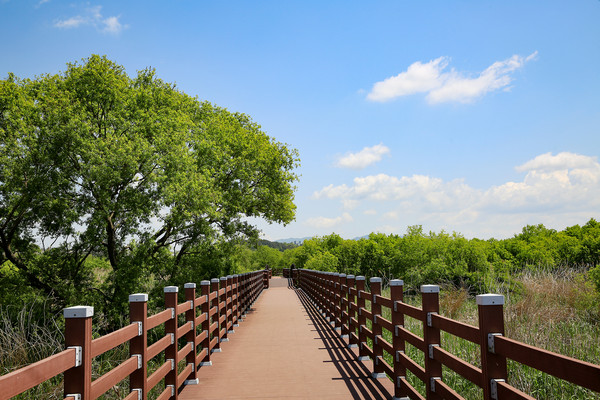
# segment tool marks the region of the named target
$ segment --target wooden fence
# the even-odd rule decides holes
[[[534,399],[507,383],[507,358],[580,386],[600,392],[600,366],[578,360],[527,345],[504,336],[503,304],[505,296],[494,294],[477,295],[479,322],[478,327],[452,320],[439,314],[439,285],[421,285],[422,307],[418,308],[403,302],[403,280],[390,280],[390,298],[381,296],[382,278],[370,278],[370,292],[365,289],[365,277],[300,269],[292,272],[298,284],[335,328],[340,330],[342,337],[348,337],[349,347],[359,347],[359,360],[373,359],[373,377],[378,378],[388,376],[393,380],[395,388],[394,399],[424,399],[406,379],[406,371],[410,372],[426,385],[426,399],[462,399],[462,397],[444,382],[442,374],[443,365],[482,388],[484,399]],[[441,341],[441,330],[476,344],[480,349],[481,368],[472,365],[445,350]],[[423,337],[414,334],[403,326],[405,316],[421,321],[423,328]],[[405,351],[406,342],[424,353],[424,367],[408,357]],[[382,317],[382,307],[390,310],[391,320]],[[383,338],[383,330],[389,331],[392,338],[392,344]],[[392,366],[384,360],[384,351],[393,361]],[[373,344],[369,348],[367,338]]]
[[[158,397],[159,400],[176,399],[183,385],[198,384],[197,369],[211,364],[211,353],[221,351],[220,343],[228,340],[228,336],[239,323],[264,288],[268,288],[269,270],[263,270],[201,282],[201,293],[197,296],[195,283],[185,284],[185,301],[178,304],[178,286],[164,287],[165,310],[151,316],[147,315],[148,294],[134,294],[129,296],[131,324],[114,332],[92,340],[92,327],[93,307],[79,306],[64,309],[65,325],[65,350],[55,355],[0,377],[0,400],[8,399],[64,372],[64,400],[92,400],[98,398],[119,382],[129,378],[130,391],[125,400],[146,400],[148,392],[164,380],[164,389]],[[131,357],[100,377],[92,380],[92,359],[128,341]],[[148,345],[148,332],[164,323],[165,336]],[[148,362],[164,351],[164,362],[148,377]],[[185,322],[180,325],[177,320],[180,314],[185,314]]]

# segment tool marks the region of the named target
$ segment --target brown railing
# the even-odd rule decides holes
[[[426,385],[426,399],[461,399],[463,398],[443,381],[442,366],[449,368],[481,388],[485,399],[534,399],[507,383],[507,358],[583,387],[600,392],[600,366],[571,358],[521,343],[504,336],[503,304],[505,296],[494,294],[477,295],[479,326],[472,326],[439,315],[439,285],[421,285],[422,307],[418,308],[403,302],[403,280],[390,280],[390,298],[381,296],[382,284],[381,278],[370,278],[370,293],[365,288],[365,277],[308,270],[296,270],[294,275],[303,291],[311,298],[315,305],[343,337],[347,337],[350,347],[359,347],[359,360],[373,360],[373,377],[378,378],[388,376],[393,380],[395,388],[394,398],[424,399],[423,397],[406,379],[407,369]],[[480,346],[481,368],[474,366],[445,350],[441,342],[441,330]],[[423,325],[423,337],[416,335],[404,327],[404,316],[420,320]],[[405,351],[406,342],[424,353],[424,367],[408,357]],[[385,329],[391,333],[392,343],[385,340],[381,332]],[[390,310],[391,320],[382,317],[382,307]],[[392,366],[384,360],[384,351],[393,361]]]
[[[66,350],[35,363],[0,377],[0,400],[8,399],[64,372],[64,400],[94,400],[125,379],[129,378],[130,393],[124,398],[128,400],[147,399],[147,393],[164,380],[164,388],[158,397],[159,400],[176,399],[183,385],[198,384],[197,369],[211,364],[211,353],[221,351],[220,343],[228,340],[227,336],[238,324],[264,288],[268,287],[269,271],[263,270],[201,282],[201,293],[197,296],[195,283],[185,284],[185,302],[178,304],[178,286],[164,287],[165,310],[151,316],[147,315],[148,294],[134,294],[129,297],[131,324],[114,332],[92,340],[92,327],[93,307],[83,306],[72,307],[64,309]],[[92,359],[124,343],[129,343],[130,357],[125,361],[97,379],[92,380]],[[148,345],[148,331],[164,324],[165,336]],[[164,351],[164,362],[148,377],[148,362]],[[185,313],[185,323],[179,325],[177,317]],[[180,347],[180,338],[187,343]]]

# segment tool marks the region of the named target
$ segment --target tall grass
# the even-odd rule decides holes
[[[600,336],[600,299],[583,271],[569,269],[565,270],[526,271],[516,279],[522,289],[518,292],[510,292],[505,285],[500,284],[492,291],[505,295],[505,336],[527,344],[595,364],[600,364],[600,346],[597,341]],[[593,392],[509,360],[508,365],[508,383],[538,399],[600,399],[600,393]],[[471,325],[478,326],[477,307],[473,296],[468,296],[468,290],[447,285],[442,287],[440,294],[440,314]],[[479,346],[442,331],[441,346],[455,355],[477,367],[481,367]],[[443,379],[466,399],[482,399],[481,389],[444,366]],[[404,327],[423,338],[422,322],[406,316]],[[424,353],[407,343],[406,354],[424,367]],[[407,370],[407,380],[424,395],[426,386]],[[421,295],[405,296],[405,302],[416,307],[421,307]],[[383,307],[383,318],[392,319],[390,310]],[[384,338],[391,343],[392,334],[384,329]],[[389,355],[385,360],[392,366],[394,361]],[[389,289],[382,294],[389,297]]]

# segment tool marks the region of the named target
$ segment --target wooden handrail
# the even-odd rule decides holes
[[[180,388],[196,376],[197,369],[209,364],[210,352],[226,334],[241,321],[246,312],[266,286],[264,278],[270,275],[264,270],[221,278],[222,286],[209,287],[203,283],[203,293],[196,298],[195,284],[186,284],[186,302],[177,303],[178,287],[165,288],[165,310],[147,317],[147,294],[130,295],[131,324],[96,339],[91,340],[93,308],[82,306],[65,310],[66,326],[65,339],[74,346],[54,355],[0,377],[0,400],[6,400],[58,375],[65,373],[65,400],[75,400],[78,396],[83,400],[95,399],[129,376],[132,392],[124,398],[130,400],[141,398],[146,400],[148,392],[164,380],[166,386],[157,399],[177,399]],[[92,381],[91,368],[93,358],[129,341],[131,353],[129,358],[100,377]],[[147,363],[161,353],[165,352],[165,361],[151,376],[146,376]],[[147,332],[164,324],[166,334],[151,344],[147,343]],[[179,326],[177,315],[186,314],[186,322]],[[181,373],[177,374],[179,361],[187,362]],[[184,337],[188,343],[180,347],[178,339]],[[219,336],[209,340],[214,332]]]
[[[60,374],[76,365],[76,350],[71,348],[17,370],[11,372],[0,377],[0,399],[5,400],[17,395],[35,386]]]
[[[138,323],[133,323],[129,325],[99,338],[92,340],[92,357],[98,356],[114,348],[127,342],[138,335]]]
[[[463,398],[442,380],[442,364],[483,389],[485,399],[533,399],[507,383],[506,358],[510,359],[588,389],[600,392],[600,366],[527,345],[504,336],[503,307],[504,297],[499,295],[482,295],[477,297],[479,316],[479,328],[439,315],[439,286],[426,285],[421,288],[423,300],[421,309],[402,302],[402,281],[394,280],[390,298],[379,294],[379,279],[372,280],[371,293],[365,290],[364,277],[299,269],[299,286],[329,321],[341,324],[341,337],[347,337],[350,347],[356,342],[359,346],[359,359],[364,360],[367,356],[373,359],[373,370],[375,374],[384,371],[395,383],[395,397],[423,398],[406,380],[404,371],[408,370],[424,383],[428,393],[427,398],[440,398],[459,399]],[[447,351],[440,342],[441,330],[480,346],[482,368],[478,368]],[[408,357],[404,350],[405,341],[424,353],[425,368]],[[423,323],[424,338],[419,336],[404,327],[404,315],[413,318]],[[392,315],[392,321],[381,316],[381,307],[390,308]],[[394,361],[394,368],[390,367],[381,355],[382,351],[390,355]],[[385,341],[380,333],[382,329],[390,332],[394,343]],[[373,348],[368,346],[367,338],[373,340]],[[371,322],[372,329],[367,328],[367,321]],[[491,342],[494,348],[489,348]]]

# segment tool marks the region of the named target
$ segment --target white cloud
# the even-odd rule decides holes
[[[408,67],[407,71],[401,73],[396,76],[391,77],[379,82],[375,83],[371,91],[367,96],[368,100],[383,102],[402,96],[423,92],[427,92],[440,86],[443,79],[441,72],[448,64],[448,58],[441,57],[424,64],[418,61]]]
[[[563,226],[584,222],[591,217],[598,218],[600,210],[600,165],[597,158],[578,154],[564,152],[553,155],[549,153],[540,155],[515,168],[519,172],[524,173],[523,179],[479,190],[470,186],[460,179],[445,181],[439,178],[422,175],[396,177],[385,174],[372,175],[354,178],[352,184],[329,185],[314,193],[312,198],[338,200],[342,202],[354,200],[357,207],[364,206],[366,218],[379,213],[383,221],[399,221],[405,225],[430,223],[438,229],[447,228],[467,234],[472,231],[477,235],[489,231],[490,237],[506,234],[509,229],[513,234],[528,223],[547,223]]]
[[[537,51],[526,57],[514,55],[508,59],[496,62],[474,77],[466,76],[452,69],[448,72],[443,72],[449,64],[449,58],[441,57],[424,64],[420,62],[416,62],[409,66],[407,71],[374,84],[372,89],[367,96],[368,100],[380,102],[390,101],[398,97],[419,93],[427,93],[426,98],[430,104],[446,102],[454,102],[467,103],[475,100],[492,91],[501,89],[510,90],[509,86],[513,80],[511,74],[524,66],[525,63],[537,58]]]
[[[379,161],[383,158],[383,156],[390,153],[390,149],[382,144],[379,144],[371,147],[367,147],[356,153],[350,153],[338,159],[336,166],[344,168],[357,169],[362,169]]]
[[[81,14],[65,19],[56,21],[54,24],[55,27],[63,29],[68,29],[77,28],[81,26],[91,26],[103,33],[107,33],[113,35],[117,35],[129,26],[123,25],[119,20],[120,16],[112,16],[104,18],[101,12],[102,8],[101,6],[87,7]]]
[[[306,222],[306,224],[315,228],[330,228],[334,227],[346,222],[352,222],[353,220],[352,216],[348,213],[344,213],[340,216],[335,218],[319,217],[309,218]]]

